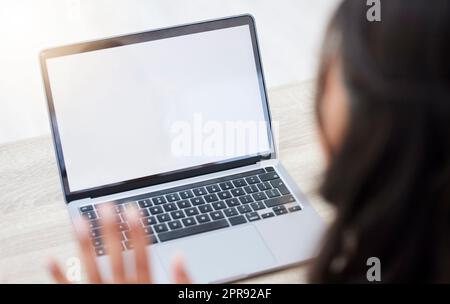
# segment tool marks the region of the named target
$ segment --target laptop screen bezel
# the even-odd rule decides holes
[[[275,158],[275,147],[273,137],[271,120],[266,88],[254,20],[251,15],[240,15],[211,21],[207,21],[131,34],[104,39],[48,49],[40,52],[40,62],[47,100],[50,121],[54,144],[65,200],[68,204],[72,201],[88,198],[93,198],[150,186],[163,183],[211,173],[252,164],[264,159]],[[51,58],[59,57],[132,44],[192,34],[228,28],[234,27],[248,25],[250,31],[261,99],[267,124],[267,132],[269,144],[269,149],[268,153],[244,156],[206,164],[134,179],[77,191],[71,191],[69,184],[58,127],[46,62]]]

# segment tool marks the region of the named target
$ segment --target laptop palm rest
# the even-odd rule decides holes
[[[183,239],[173,242],[159,244],[155,249],[159,258],[162,263],[164,268],[169,276],[171,275],[171,264],[173,259],[176,254],[182,254],[187,265],[187,270],[195,283],[211,283],[234,280],[244,277],[259,270],[267,268],[275,264],[276,260],[255,227],[247,225],[228,229],[211,232],[193,237]]]

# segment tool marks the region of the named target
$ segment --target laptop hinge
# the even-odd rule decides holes
[[[118,186],[110,187],[106,187],[92,191],[87,191],[83,194],[80,194],[76,196],[72,195],[67,198],[71,200],[68,203],[75,201],[79,201],[83,199],[92,199],[115,194],[132,190],[151,186],[184,179],[203,175],[236,168],[253,164],[257,164],[266,158],[260,155],[258,156],[236,161],[232,163],[216,165],[215,168],[200,168],[196,170],[192,170],[191,172],[184,172],[180,174],[174,174],[171,176],[159,176],[152,180],[148,178],[141,179],[140,181],[126,183]],[[268,159],[270,159],[270,154]],[[83,197],[79,196],[83,195]]]
[[[267,154],[261,154],[261,157],[258,162],[260,162],[264,160],[267,160],[272,158],[272,153],[270,152],[265,153]]]

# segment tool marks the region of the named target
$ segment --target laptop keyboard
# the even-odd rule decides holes
[[[302,209],[273,167],[267,167],[263,169],[259,169],[182,186],[158,191],[112,202],[116,213],[116,219],[118,227],[121,232],[123,250],[131,249],[129,226],[124,215],[126,209],[136,207],[139,211],[141,221],[149,244],[167,241],[206,232],[279,216],[292,212],[296,212]],[[103,243],[98,210],[104,203],[92,205],[86,205],[79,208],[80,213],[88,220],[92,242],[98,256],[106,254]]]

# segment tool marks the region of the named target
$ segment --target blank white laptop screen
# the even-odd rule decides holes
[[[54,106],[70,191],[80,191],[162,173],[166,173],[232,159],[269,152],[270,144],[252,45],[249,25],[240,26],[92,51],[48,59],[47,67]]]

